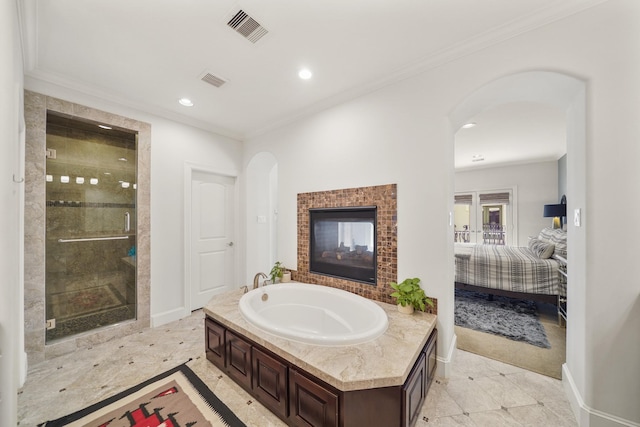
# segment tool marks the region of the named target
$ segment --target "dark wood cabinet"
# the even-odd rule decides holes
[[[428,390],[432,382],[435,377],[436,366],[437,362],[437,334],[432,334],[429,339],[425,347],[426,348],[425,352],[427,371],[425,395]]]
[[[338,427],[338,395],[329,389],[324,387],[317,382],[307,377],[294,369],[290,369],[290,411],[291,425],[298,427],[318,426],[329,427]]]
[[[341,391],[247,338],[207,317],[205,321],[206,357],[291,427],[411,427],[416,423],[427,392],[435,373],[437,330],[432,332],[404,384],[395,386],[347,391]]]
[[[417,420],[423,403],[426,396],[427,382],[427,375],[426,354],[422,352],[413,368],[402,389],[403,426],[413,426]]]
[[[276,358],[255,347],[252,350],[253,386],[253,392],[258,400],[272,411],[282,418],[288,417],[288,365]]]
[[[251,349],[252,345],[247,341],[228,330],[226,332],[226,350],[227,370],[228,374],[232,377],[241,385],[248,389],[251,389],[252,379]]]
[[[207,318],[205,322],[206,358],[220,368],[224,370],[225,362],[225,336],[224,338],[225,328],[211,320]]]

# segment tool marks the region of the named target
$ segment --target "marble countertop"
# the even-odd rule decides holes
[[[238,302],[243,294],[242,290],[235,290],[214,297],[204,308],[204,313],[225,326],[243,335],[295,365],[342,391],[346,391],[402,385],[408,376],[419,354],[436,324],[436,315],[419,312],[409,315],[398,313],[397,306],[374,301],[385,310],[389,321],[389,326],[386,332],[375,340],[353,346],[321,346],[296,342],[281,338],[263,331],[247,322],[239,311]]]

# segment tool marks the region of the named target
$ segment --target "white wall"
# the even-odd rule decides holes
[[[292,266],[296,259],[296,193],[390,183],[398,183],[398,277],[421,276],[427,292],[439,299],[439,335],[438,354],[446,360],[455,341],[453,331],[453,256],[448,216],[452,208],[453,181],[453,134],[448,117],[457,104],[483,85],[508,74],[534,70],[553,70],[587,80],[586,156],[574,159],[568,154],[568,193],[575,195],[569,209],[582,208],[583,226],[569,228],[570,243],[578,244],[588,261],[572,268],[579,272],[571,283],[583,290],[574,303],[575,323],[570,316],[567,345],[570,349],[565,370],[574,383],[569,389],[583,425],[598,426],[640,423],[640,363],[640,297],[640,266],[634,259],[640,248],[640,240],[629,236],[628,230],[611,225],[610,207],[626,199],[632,212],[640,208],[640,198],[626,196],[637,193],[640,171],[636,164],[640,156],[640,127],[635,116],[640,109],[640,4],[634,0],[610,0],[584,12],[521,35],[364,96],[247,141],[245,159],[260,151],[271,151],[279,161],[279,225],[278,258]]]
[[[557,194],[558,182],[558,173],[557,162],[540,162],[534,163],[500,167],[487,168],[455,172],[455,192],[515,188],[514,197],[517,197],[516,211],[519,231],[518,236],[518,246],[527,246],[528,236],[537,236],[542,228],[551,226],[551,219],[542,217],[544,204],[559,203],[559,198]]]
[[[3,0],[0,4],[0,138],[3,153],[0,157],[0,170],[2,174],[0,181],[0,240],[0,270],[2,274],[2,283],[0,287],[0,425],[7,426],[17,425],[17,391],[20,384],[20,375],[24,368],[23,353],[24,346],[22,318],[21,313],[23,305],[22,274],[22,252],[21,221],[23,210],[22,206],[24,185],[13,181],[23,179],[23,152],[20,148],[20,120],[22,116],[22,64],[20,40],[18,32],[16,2]]]
[[[185,163],[196,164],[221,174],[239,176],[242,171],[242,143],[213,133],[118,105],[45,82],[27,78],[24,85],[30,90],[149,123],[151,127],[151,316],[152,327],[185,317],[190,311],[185,301],[184,264],[184,175]],[[239,258],[238,267],[235,277],[243,277],[244,265],[242,254],[243,244],[236,246]],[[238,242],[244,241],[244,234],[239,224],[238,229]],[[244,203],[239,202],[237,209],[241,216],[244,209]]]
[[[246,269],[244,277],[244,284],[251,284],[254,276],[259,272],[268,274],[276,260],[277,216],[277,193],[278,169],[275,157],[270,153],[263,152],[256,155],[249,161],[245,171],[246,217]]]

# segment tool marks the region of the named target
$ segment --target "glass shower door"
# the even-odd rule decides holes
[[[137,135],[133,132],[114,128],[49,112],[47,118],[45,291],[47,328],[45,341],[49,342],[127,320],[136,318],[136,213]]]

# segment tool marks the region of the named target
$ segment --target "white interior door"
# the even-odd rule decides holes
[[[235,281],[234,219],[235,193],[235,178],[202,171],[193,171],[191,183],[191,281],[190,286],[191,290],[190,307],[192,311],[201,308],[215,295],[224,292],[233,288]]]

